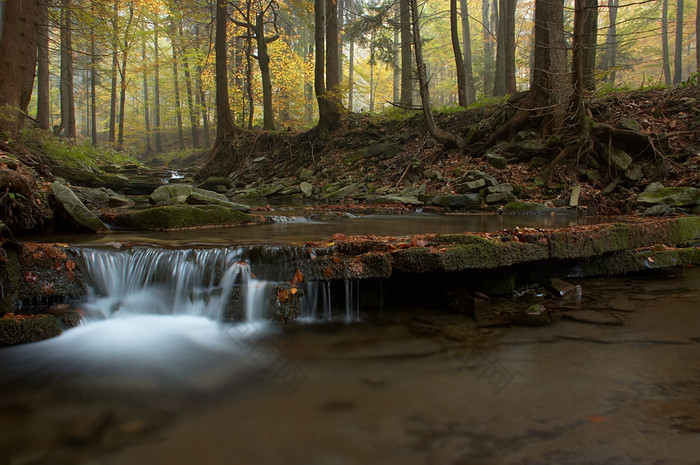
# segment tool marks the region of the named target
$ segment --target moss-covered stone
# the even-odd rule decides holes
[[[680,207],[692,207],[700,204],[700,189],[691,187],[664,187],[650,191],[646,191],[639,194],[636,201],[642,206],[665,205]]]
[[[38,315],[19,315],[21,316],[7,315],[0,319],[0,346],[12,345],[26,343],[35,342],[51,338],[59,335],[63,332],[57,319],[50,315],[44,314]]]
[[[198,206],[183,205],[179,206],[168,206],[151,208],[140,211],[117,214],[109,219],[116,225],[120,227],[137,230],[168,230],[236,225],[254,222],[254,217],[234,209],[213,205]]]
[[[534,202],[510,202],[503,206],[503,213],[525,213],[540,212],[549,211],[550,209],[546,206],[542,204]]]

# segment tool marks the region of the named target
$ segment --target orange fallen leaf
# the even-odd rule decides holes
[[[293,285],[299,284],[299,283],[303,282],[304,277],[302,272],[301,271],[297,269],[294,275],[294,276],[290,282]]]
[[[284,289],[280,289],[278,292],[277,298],[278,302],[283,303],[287,302],[289,300],[290,294],[289,290]]]
[[[295,287],[293,287],[290,291],[291,294],[294,295],[298,292],[297,288]]]
[[[588,421],[592,423],[600,423],[606,421],[606,417],[605,417],[601,415],[597,415],[593,414],[595,415],[589,415],[587,418]]]
[[[327,277],[331,277],[333,273],[332,269],[330,267],[326,267],[324,271],[325,276]]]

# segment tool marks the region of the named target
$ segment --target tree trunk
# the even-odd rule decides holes
[[[305,79],[305,112],[306,122],[309,123],[313,122],[314,116],[314,106],[313,102],[314,98],[314,80],[310,79]],[[313,27],[309,27],[307,32],[308,42],[307,53],[305,56],[305,61],[308,65],[312,59],[314,59],[314,52],[315,30]],[[350,64],[351,68],[349,88],[350,98],[352,97],[352,58]],[[353,49],[353,44],[351,41],[351,53]]]
[[[597,43],[598,19],[598,0],[586,0],[584,5],[583,46],[582,67],[583,65],[583,85],[585,90],[593,92],[596,88],[595,81],[595,71]]]
[[[482,0],[482,15],[483,37],[483,66],[484,70],[483,79],[483,95],[488,96],[492,90],[494,85],[494,73],[493,40],[493,35],[489,27],[490,21],[490,16],[489,12],[490,6],[490,0]]]
[[[202,121],[204,133],[204,142],[206,147],[211,146],[210,135],[210,131],[208,113],[208,108],[205,91],[203,86],[202,77],[203,70],[200,62],[198,59],[196,67],[196,71],[197,75],[196,79],[197,89],[198,103],[201,109]],[[195,23],[195,39],[198,48],[201,47],[199,26]]]
[[[126,101],[127,73],[127,68],[128,54],[131,46],[130,37],[130,31],[134,15],[134,7],[133,3],[128,3],[129,14],[126,25],[123,32],[124,36],[121,67],[119,71],[120,77],[120,88],[119,115],[117,145],[119,148],[123,148],[124,132],[124,125]]]
[[[696,85],[700,87],[700,5],[696,5],[696,27],[695,31],[696,35],[696,70],[698,74],[696,78]]]
[[[574,19],[572,49],[572,83],[573,89],[569,117],[573,122],[577,135],[583,135],[586,130],[586,126],[585,109],[583,97],[586,77],[584,68],[585,58],[586,28],[587,14],[587,3],[591,0],[575,0],[574,7]]]
[[[145,151],[147,154],[152,152],[151,143],[151,137],[150,116],[148,84],[148,74],[146,68],[146,60],[147,56],[146,51],[146,39],[144,35],[142,43],[142,67],[143,89],[144,111],[144,117],[146,141]]]
[[[117,83],[118,85],[117,75],[119,66],[118,55],[118,44],[119,38],[118,34],[119,30],[118,20],[119,16],[118,11],[118,4],[116,1],[113,6],[112,31],[112,69],[111,82],[110,105],[109,131],[108,140],[111,143],[115,142],[116,138],[116,122],[117,100]]]
[[[420,38],[420,31],[417,4],[417,0],[410,0],[410,11],[411,11],[413,39],[418,80],[423,112],[429,131],[435,140],[439,143],[450,146],[454,146],[458,145],[458,140],[454,135],[438,127],[435,122],[432,113],[429,92],[429,81],[427,76],[426,67],[422,54],[422,46]]]
[[[352,38],[349,45],[348,68],[348,108],[351,113],[354,107],[354,72],[355,50],[354,40]],[[349,14],[349,18],[352,23],[355,19],[354,0],[347,0],[347,7]]]
[[[344,0],[337,0],[337,19],[338,41],[338,80],[340,84],[342,82],[343,70],[343,64],[342,60],[343,56],[344,35],[343,31],[344,25],[344,13],[345,9]]]
[[[179,84],[178,61],[178,57],[175,44],[173,42],[172,51],[172,55],[173,61],[172,65],[175,103],[175,108],[177,125],[179,146],[180,150],[184,150],[185,146],[184,139],[184,133],[182,119],[181,105]]]
[[[228,15],[226,2],[222,0],[217,0],[216,19],[215,46],[215,69],[216,91],[217,129],[217,142],[211,152],[214,153],[218,145],[224,140],[229,139],[235,136],[237,131],[232,116],[229,102],[228,85],[227,54],[227,21]]]
[[[471,47],[471,39],[469,15],[467,0],[460,0],[461,21],[463,48],[464,46],[463,55],[464,68],[466,91],[466,105],[472,105],[476,100],[476,94],[474,80]]]
[[[190,118],[190,124],[193,148],[199,148],[198,125],[198,113],[195,108],[193,94],[192,81],[189,66],[189,61],[186,54],[186,49],[183,44],[183,69],[185,80],[187,98],[188,110]],[[180,18],[178,24],[179,32],[178,30],[180,42],[184,44],[184,39],[182,21]]]
[[[498,29],[496,67],[493,96],[498,96],[509,94],[514,94],[516,90],[515,73],[515,14],[516,0],[499,0]]]
[[[337,92],[340,85],[339,62],[340,64],[338,17],[337,0],[326,0],[326,16],[327,20],[326,25],[326,91],[332,94],[331,98],[334,100],[336,105],[340,105],[340,96]]]
[[[450,24],[451,40],[455,62],[455,66],[457,78],[457,84],[458,104],[463,107],[467,107],[467,89],[464,63],[461,49],[460,49],[458,28],[457,11],[457,0],[450,0]]]
[[[268,41],[265,36],[264,23],[264,13],[261,12],[256,15],[256,21],[254,28],[257,46],[257,57],[261,75],[263,98],[263,130],[275,130],[272,94],[272,89],[270,67],[270,59],[267,46]]]
[[[608,72],[608,82],[614,86],[616,78],[617,56],[617,51],[618,45],[617,41],[616,22],[619,0],[608,0],[609,18],[609,23],[606,40],[606,45],[607,53],[606,60],[607,64],[606,69]]]
[[[154,67],[154,120],[155,118],[154,135],[155,147],[157,153],[162,153],[163,149],[161,133],[161,117],[160,94],[160,81],[159,77],[160,73],[160,61],[159,46],[158,23],[154,19],[154,60],[155,58]]]
[[[97,84],[97,64],[96,41],[96,37],[94,27],[91,30],[91,58],[90,67],[91,105],[91,131],[90,129],[92,145],[96,147],[98,143],[97,120],[97,113],[96,106],[97,96],[96,92]]]
[[[393,28],[393,74],[392,99],[394,103],[400,103],[401,68],[400,63],[400,43],[399,28]],[[397,24],[400,24],[400,8],[399,3],[395,3],[394,8],[395,13],[394,18]],[[352,106],[348,107],[352,112]]]
[[[676,21],[675,41],[674,62],[674,67],[673,84],[676,85],[681,83],[683,79],[682,59],[683,49],[683,34],[684,4],[684,0],[677,0]]]
[[[24,117],[32,94],[37,55],[37,26],[39,19],[39,9],[37,0],[4,0],[4,16],[2,34],[0,41],[0,131],[14,135],[19,133],[24,123]]]
[[[411,42],[412,40],[410,12],[410,0],[399,0],[400,12],[400,28],[401,50],[401,102],[402,106],[409,108],[413,106],[413,74]]]
[[[74,77],[73,72],[72,25],[70,0],[62,0],[61,15],[61,55],[60,88],[61,114],[60,133],[69,139],[75,139],[76,135],[75,116]]]
[[[669,0],[663,0],[662,5],[661,28],[662,54],[662,66],[665,85],[670,86],[672,81],[670,66],[670,61],[668,37],[668,10]]]
[[[316,50],[315,73],[315,90],[317,98],[319,111],[318,134],[320,138],[324,139],[328,137],[331,132],[340,125],[340,116],[337,102],[339,95],[333,95],[338,92],[339,78],[337,71],[337,60],[338,56],[337,43],[337,6],[334,0],[315,0],[315,46]],[[329,19],[329,23],[325,24],[326,14]],[[324,68],[326,73],[324,80]]]
[[[36,118],[41,129],[48,130],[50,125],[49,68],[50,61],[49,52],[49,31],[48,0],[39,0],[39,6],[40,10],[39,14],[37,34],[38,47],[37,66],[37,109]]]

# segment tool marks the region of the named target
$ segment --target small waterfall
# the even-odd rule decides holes
[[[133,248],[125,251],[110,251],[94,249],[78,249],[77,252],[84,264],[83,268],[89,283],[87,308],[106,317],[129,314],[134,315],[153,314],[202,316],[216,321],[221,320],[236,291],[243,306],[242,316],[248,321],[260,320],[265,312],[264,288],[268,286],[266,282],[252,278],[249,264],[241,259],[242,250],[237,248],[222,248],[173,250],[149,248]]]
[[[329,281],[314,281],[306,283],[302,303],[302,311],[301,318],[307,320],[331,320],[335,318],[341,318],[348,323],[360,321],[359,282],[347,279],[344,282],[344,294],[342,287],[335,287],[341,295],[335,302],[332,299],[332,283]]]

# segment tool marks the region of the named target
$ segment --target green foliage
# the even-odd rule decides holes
[[[36,129],[28,129],[23,131],[22,138],[25,144],[33,147],[48,157],[69,167],[86,167],[95,168],[102,165],[113,164],[117,165],[138,164],[138,161],[130,151],[118,150],[106,145],[92,146],[89,141],[70,141],[56,136],[48,132]]]

